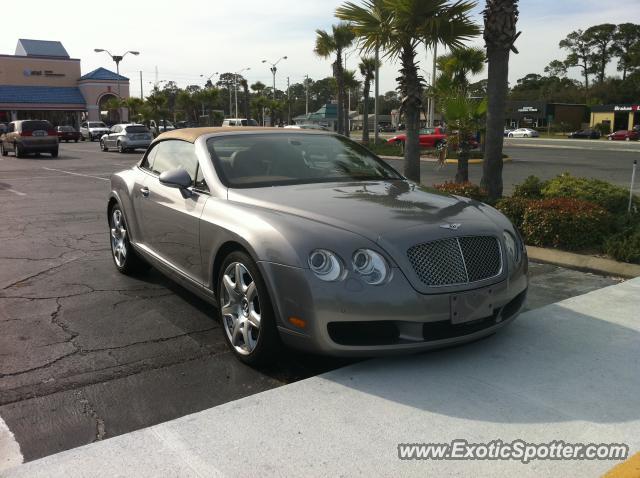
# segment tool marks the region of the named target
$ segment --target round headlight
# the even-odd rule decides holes
[[[503,233],[506,248],[509,256],[515,264],[519,264],[521,257],[521,249],[516,238],[512,234],[505,230]]]
[[[330,251],[323,249],[316,249],[310,253],[308,262],[311,269],[318,278],[325,281],[334,281],[341,278],[343,271],[343,267],[342,262],[336,254]]]
[[[373,250],[367,249],[358,249],[353,255],[352,262],[355,273],[358,273],[365,282],[372,285],[378,285],[384,283],[389,276],[390,272],[390,268],[383,256]]]

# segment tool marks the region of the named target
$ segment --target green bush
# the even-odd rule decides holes
[[[525,212],[531,200],[520,197],[512,197],[510,198],[504,198],[498,201],[495,207],[509,218],[509,219],[518,230],[521,230]]]
[[[387,141],[377,143],[377,144],[372,141],[367,144],[362,144],[367,148],[375,154],[382,156],[403,156],[402,148],[400,144],[394,144],[385,142]]]
[[[603,136],[611,133],[611,129],[609,124],[598,123],[594,125],[593,129],[600,132]]]
[[[630,232],[623,232],[610,237],[605,242],[604,249],[606,253],[615,259],[621,261],[640,264],[640,228],[637,228]]]
[[[516,198],[537,199],[542,199],[542,189],[546,186],[546,182],[541,180],[537,177],[533,175],[529,175],[521,184],[516,185],[513,192],[512,197]]]
[[[573,198],[591,202],[600,206],[614,214],[620,214],[627,211],[628,201],[628,192],[625,188],[617,186],[601,180],[588,178],[574,177],[567,173],[564,173],[546,182],[541,192],[544,198]],[[636,207],[640,204],[640,200],[636,197],[635,201]]]
[[[436,190],[450,194],[461,196],[480,201],[485,203],[488,198],[487,192],[479,186],[469,182],[462,183],[448,182],[440,184],[434,184],[433,186]]]
[[[600,249],[606,236],[610,233],[611,215],[601,206],[584,200],[567,198],[555,198],[529,201],[523,216],[521,231],[526,243],[532,245],[546,247],[546,246],[557,247],[569,250],[583,250],[593,248]]]

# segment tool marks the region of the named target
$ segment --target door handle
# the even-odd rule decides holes
[[[150,192],[148,187],[143,187],[139,189],[143,197],[148,197]]]

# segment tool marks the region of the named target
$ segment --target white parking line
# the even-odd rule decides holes
[[[66,174],[97,179],[105,181],[109,181],[109,178],[104,178],[96,176],[79,173],[72,172],[53,168],[43,167],[43,169],[52,171],[61,172]]]
[[[23,463],[24,459],[20,449],[20,447],[13,434],[0,416],[0,472],[19,465]]]
[[[6,189],[6,191],[13,193],[19,196],[25,196],[28,194],[18,191],[17,191],[13,189],[9,188],[10,189]]]

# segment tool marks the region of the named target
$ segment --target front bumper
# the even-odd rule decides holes
[[[310,270],[291,267],[260,261],[259,266],[269,287],[281,338],[286,345],[309,352],[340,356],[373,356],[424,351],[472,341],[491,334],[515,319],[524,304],[528,287],[526,258],[506,279],[481,289],[491,289],[491,303],[486,315],[475,320],[459,324],[452,323],[452,297],[473,289],[437,294],[421,294],[414,289],[399,269],[394,269],[392,281],[382,286],[369,286],[352,275],[342,282],[330,283],[319,281]],[[299,317],[307,323],[304,329],[296,328],[287,321],[288,317]]]

